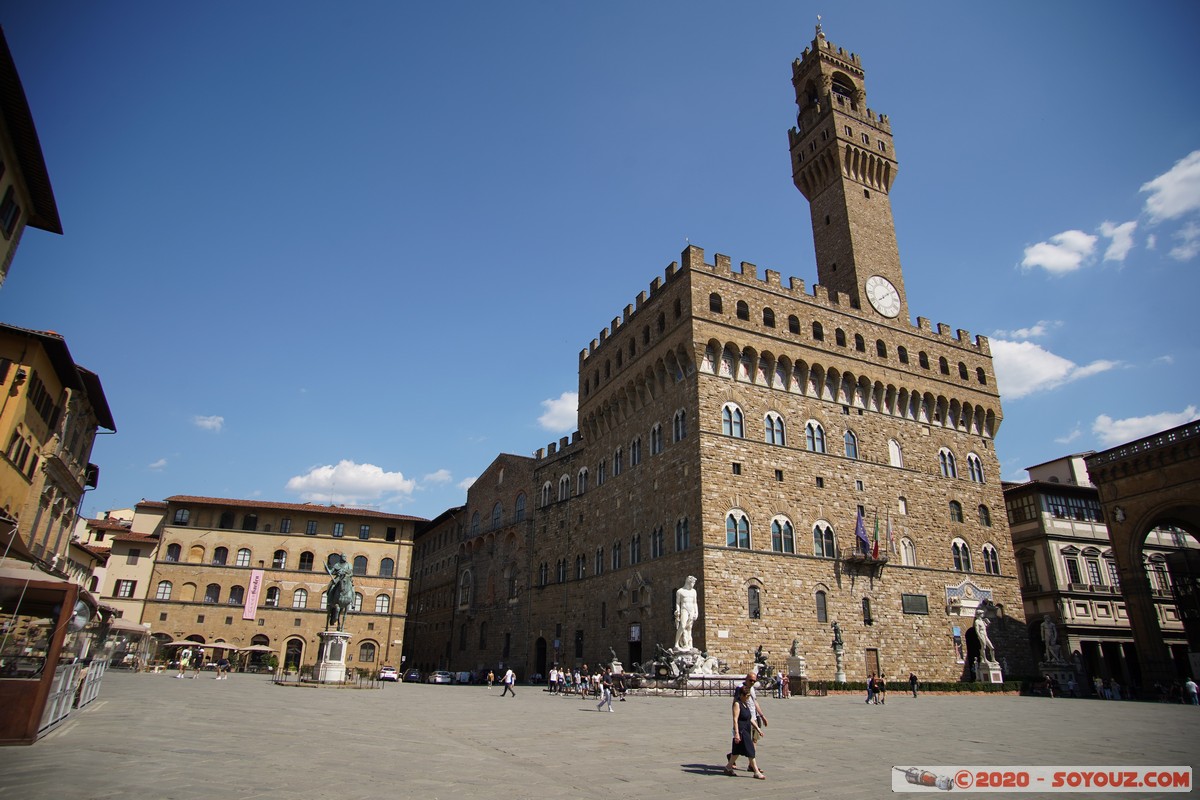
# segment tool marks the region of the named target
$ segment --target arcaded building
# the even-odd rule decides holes
[[[506,660],[529,674],[544,673],[551,663],[594,663],[616,655],[628,666],[674,643],[673,594],[688,575],[697,577],[701,615],[693,630],[695,645],[742,670],[760,645],[780,665],[794,639],[813,679],[833,679],[832,622],[841,625],[848,678],[861,679],[873,671],[944,681],[970,677],[978,649],[971,623],[979,608],[988,616],[999,657],[1013,676],[1033,672],[994,445],[1003,414],[987,339],[919,317],[912,324],[889,200],[898,167],[890,122],[869,108],[861,58],[830,43],[819,31],[792,70],[798,120],[789,137],[793,181],[810,205],[817,269],[817,285],[790,278],[690,246],[579,354],[579,432],[536,453],[529,529],[484,548],[467,539],[470,563],[459,568],[459,606],[465,611],[483,588],[479,575],[515,575],[504,613],[457,617],[462,669]],[[523,629],[528,640],[514,647],[506,634]],[[505,596],[491,583],[488,596]]]
[[[314,665],[318,660],[319,634],[326,626],[327,563],[340,554],[353,566],[354,610],[346,616],[345,629],[352,634],[346,662],[352,667],[372,671],[385,664],[398,665],[404,637],[413,533],[421,518],[336,505],[278,503],[181,495],[168,498],[142,618],[156,635],[206,643],[223,642],[242,648],[261,644],[277,653],[280,665],[295,668]]]

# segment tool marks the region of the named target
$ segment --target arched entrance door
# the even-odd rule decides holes
[[[294,638],[288,640],[286,644],[284,664],[285,670],[292,671],[298,671],[303,658],[304,642],[302,639]]]
[[[540,637],[536,640],[535,647],[535,672],[544,675],[548,674],[547,663],[547,643],[544,637]]]

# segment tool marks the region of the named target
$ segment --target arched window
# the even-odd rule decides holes
[[[746,515],[740,511],[732,511],[727,514],[726,522],[727,540],[727,547],[732,547],[744,549],[749,549],[751,545],[750,534],[750,524]]]
[[[763,325],[766,327],[772,328],[776,327],[775,316],[774,311],[769,308],[764,308],[762,313],[763,317]]]
[[[987,574],[996,575],[1000,574],[997,549],[991,543],[983,545],[982,552],[985,571]]]
[[[355,592],[352,610],[355,613],[362,613],[363,595],[359,592]]]
[[[963,513],[961,503],[951,500],[948,505],[950,522],[963,523]]]
[[[650,443],[651,455],[661,454],[663,450],[663,429],[661,423],[657,423],[651,427],[650,438]]]
[[[503,508],[502,503],[498,502],[493,506],[491,518],[491,529],[494,530],[502,526]]]
[[[631,466],[635,466],[639,465],[641,461],[642,441],[641,437],[639,436],[633,439],[630,445],[630,454]]]
[[[614,570],[620,569],[622,564],[622,546],[620,542],[614,542],[611,551],[611,568]]]
[[[477,536],[480,532],[480,516],[477,510],[471,515],[470,530],[470,534],[472,537]]]
[[[174,517],[174,525],[181,526],[187,526],[190,518],[190,510],[184,508],[180,508],[176,510]]]
[[[776,552],[795,553],[794,532],[792,524],[786,517],[777,517],[771,522],[772,550]]]
[[[205,548],[201,545],[193,545],[189,550],[188,563],[202,564],[204,561]]]
[[[227,601],[229,605],[244,605],[244,587],[239,585],[231,586]]]
[[[810,421],[806,424],[805,433],[806,449],[811,452],[821,453],[825,453],[825,439],[823,427],[815,421]]]
[[[547,562],[542,562],[539,567],[538,577],[539,585],[545,587],[548,582],[549,568]]]
[[[723,308],[722,299],[720,295],[716,293],[711,293],[709,299],[710,312],[715,313],[722,313]]]
[[[378,594],[375,599],[375,613],[386,614],[390,612],[390,596],[386,594]]]
[[[314,566],[314,554],[309,551],[305,551],[300,554],[298,566],[299,570],[304,571],[312,571]]]
[[[765,437],[766,443],[781,446],[786,446],[784,422],[782,416],[775,412],[768,412],[765,417],[764,428],[765,426]]]
[[[166,552],[166,561],[171,562],[179,562],[181,555],[181,546],[176,543],[168,545]]]
[[[673,420],[673,441],[678,442],[687,437],[686,416],[686,412],[683,410],[678,410],[675,414]]]
[[[815,556],[826,558],[836,558],[836,545],[833,531],[829,525],[825,523],[819,522],[813,527],[813,539],[814,547],[813,552]]]
[[[855,346],[855,350],[859,352],[865,352],[865,342],[864,337],[860,334],[855,334],[854,337]]]
[[[272,562],[272,568],[279,569],[285,569],[287,561],[287,552],[281,549],[274,552]]]
[[[889,439],[888,445],[889,455],[889,464],[894,467],[898,467],[902,468],[904,465],[902,447],[895,439]]]
[[[676,552],[688,549],[690,545],[690,537],[688,525],[688,519],[685,517],[677,520],[675,528],[675,548]]]
[[[980,504],[977,509],[980,525],[984,527],[991,527],[992,525],[989,508],[986,505]]]
[[[952,478],[957,478],[956,460],[952,452],[947,448],[940,448],[938,456],[940,472],[943,477]]]
[[[883,358],[887,358],[887,348],[886,343],[882,340],[877,340],[876,345],[876,349],[878,357]]]
[[[960,379],[965,380],[969,380],[969,375],[968,370],[966,366],[963,362],[958,362],[958,368]]]
[[[800,323],[798,318],[794,315],[789,315],[788,322],[789,333],[794,334],[800,334]]]
[[[871,607],[870,598],[864,597],[861,602],[864,624],[869,626],[873,624],[873,618],[871,612]]]
[[[459,588],[458,605],[460,609],[466,608],[470,605],[472,598],[472,589],[473,587],[471,570],[466,570],[460,579]]]
[[[576,557],[576,568],[575,575],[577,580],[583,580],[586,576],[586,557],[581,554]]]
[[[265,606],[270,607],[278,607],[280,596],[280,589],[277,587],[271,587],[267,589],[265,597]]]
[[[744,438],[743,412],[737,405],[730,403],[726,403],[722,409],[722,428],[724,435],[736,438]]]
[[[814,599],[817,621],[823,624],[828,622],[827,601],[827,593],[823,590],[817,590],[814,595]]]
[[[928,356],[926,352],[920,350],[919,354],[918,359],[919,366],[924,369],[928,370],[930,367]]]
[[[368,558],[360,555],[355,557],[353,560],[352,570],[354,575],[358,576],[367,574],[368,566]]]
[[[835,344],[840,347],[846,347],[846,335],[844,329],[837,328],[835,331]]]
[[[748,321],[750,318],[748,304],[744,301],[738,301],[736,305],[736,315],[739,320]]]
[[[228,557],[228,548],[220,546],[213,550],[212,565],[222,566],[226,565]]]
[[[601,575],[604,571],[604,562],[605,552],[603,546],[596,548],[594,563],[594,569],[593,571],[595,575]]]
[[[544,507],[548,506],[551,502],[553,488],[551,482],[547,481],[543,485],[541,493],[541,500],[540,505]]]
[[[856,435],[848,429],[844,435],[845,454],[847,458],[854,459],[858,459],[858,444]]]
[[[987,380],[985,370],[981,367],[976,369],[977,382],[982,385],[987,385]]]
[[[917,566],[916,553],[916,548],[911,539],[905,537],[901,539],[900,546],[901,563],[905,566]]]
[[[635,565],[641,562],[641,538],[640,534],[634,534],[630,540],[629,561],[630,565]]]
[[[939,357],[938,364],[939,362],[939,370],[941,374],[946,375],[950,375],[949,365],[947,359],[944,357]]]
[[[307,589],[299,588],[294,591],[292,607],[295,609],[302,609],[307,607],[308,595]]]
[[[389,577],[393,576],[395,567],[395,561],[391,558],[383,558],[380,563],[379,575],[385,577]]]
[[[751,619],[761,619],[761,595],[758,586],[750,585],[747,591],[747,603],[748,617]]]
[[[961,539],[955,539],[952,544],[952,554],[954,567],[955,571],[968,572],[972,571],[970,550],[967,544]]]
[[[906,348],[902,346],[897,348],[897,352],[898,360],[903,364],[909,364],[909,359],[908,352]]]
[[[233,527],[234,519],[234,513],[231,511],[225,511],[220,514],[218,524],[218,528],[225,529],[230,529]]]
[[[972,482],[981,483],[985,483],[983,467],[981,459],[974,453],[968,453],[967,460],[969,477]]]
[[[822,325],[818,322],[812,322],[812,337],[814,341],[824,341],[823,329]]]
[[[172,582],[164,580],[158,583],[156,592],[155,599],[165,601],[171,599],[172,587]]]
[[[373,663],[376,659],[376,645],[371,642],[364,642],[360,645],[358,657],[359,662],[368,663]]]
[[[520,493],[517,497],[515,503],[514,521],[522,521],[525,519],[526,501],[526,497],[524,493]]]
[[[214,604],[220,602],[221,588],[219,584],[211,583],[206,586],[204,598],[204,603],[210,603]]]
[[[560,477],[558,487],[558,500],[563,501],[569,499],[570,495],[570,480],[568,476],[564,475]]]

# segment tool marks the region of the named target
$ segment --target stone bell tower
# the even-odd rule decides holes
[[[794,183],[810,204],[819,284],[848,296],[855,306],[906,325],[910,324],[889,196],[897,167],[888,117],[876,114],[866,106],[865,77],[859,56],[830,44],[818,24],[814,41],[793,64],[793,82],[798,109],[797,126],[788,131]]]

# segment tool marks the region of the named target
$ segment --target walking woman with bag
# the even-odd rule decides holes
[[[726,766],[723,771],[726,776],[735,776],[734,769],[738,756],[745,755],[749,760],[748,766],[755,779],[766,779],[765,774],[759,770],[756,759],[755,741],[762,733],[750,704],[750,686],[744,685],[738,689],[732,706],[733,742]]]

